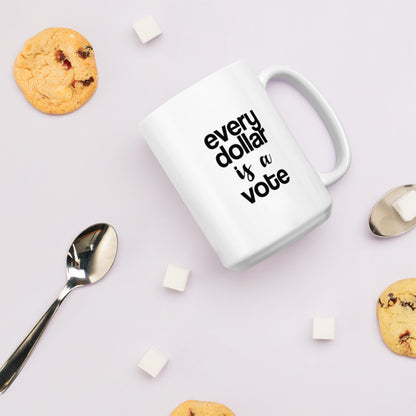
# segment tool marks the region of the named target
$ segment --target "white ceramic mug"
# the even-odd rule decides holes
[[[299,73],[285,67],[269,67],[256,74],[244,61],[239,61],[215,72],[168,101],[148,116],[141,124],[140,129],[148,144],[225,267],[236,270],[245,269],[255,264],[306,233],[327,219],[330,215],[332,200],[326,187],[339,180],[348,170],[350,162],[350,152],[344,131],[334,113],[317,89]],[[271,78],[284,80],[299,90],[321,117],[334,143],[336,154],[336,162],[333,170],[325,173],[315,171],[296,142],[272,102],[265,88]]]

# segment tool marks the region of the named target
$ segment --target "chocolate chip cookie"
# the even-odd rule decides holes
[[[416,357],[416,278],[409,278],[392,283],[382,294],[378,300],[377,313],[381,335],[386,345],[395,353],[411,357]]]
[[[218,403],[190,400],[182,403],[172,412],[170,416],[235,416],[233,412],[225,406]]]
[[[90,43],[80,34],[72,29],[64,28],[49,28],[40,32],[32,38],[26,41],[22,50],[16,59],[14,66],[14,75],[17,83],[28,101],[36,108],[44,113],[55,114],[63,114],[71,112],[82,106],[95,92],[97,84],[97,71],[93,49]]]

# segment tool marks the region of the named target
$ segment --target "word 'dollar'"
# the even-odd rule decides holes
[[[225,168],[268,143],[264,129],[254,111],[250,111],[239,116],[206,135],[204,139],[204,143],[207,148],[211,150],[215,150],[215,160],[219,167]],[[240,196],[253,205],[260,198],[264,198],[272,191],[278,190],[280,186],[289,183],[290,179],[288,172],[283,169],[273,169],[273,173],[267,173],[263,174],[261,180],[249,187],[247,191],[240,192]],[[252,169],[252,165],[240,164],[240,167],[234,166],[234,170],[239,178],[250,182],[254,181],[256,175]],[[259,164],[263,169],[273,162],[270,154],[266,155],[263,154],[259,159]]]

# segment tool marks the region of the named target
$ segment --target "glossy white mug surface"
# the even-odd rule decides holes
[[[140,130],[148,144],[225,267],[235,270],[245,269],[257,263],[311,230],[329,217],[333,202],[326,188],[340,179],[348,170],[350,162],[350,151],[344,131],[333,111],[315,87],[300,74],[288,68],[275,66],[262,70],[258,75],[243,61],[238,61],[210,75],[171,99],[153,112],[141,123]],[[266,91],[266,84],[274,78],[288,82],[304,96],[319,115],[327,128],[335,147],[336,157],[335,167],[330,172],[320,173],[313,168],[285,124]]]

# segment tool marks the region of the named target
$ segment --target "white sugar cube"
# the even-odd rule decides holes
[[[187,284],[190,274],[190,270],[180,267],[169,264],[166,271],[163,282],[163,287],[169,288],[175,290],[182,292],[186,289]]]
[[[138,365],[142,370],[146,372],[153,377],[157,377],[160,372],[168,362],[168,358],[166,357],[160,352],[154,348],[150,348],[144,355]]]
[[[335,317],[313,317],[313,339],[327,340],[331,340],[335,339]]]
[[[416,216],[416,190],[411,190],[402,196],[397,200],[393,203],[393,207],[401,217],[403,221],[407,222],[413,220]]]
[[[147,15],[149,16],[144,17],[135,23],[133,27],[136,32],[142,43],[146,43],[160,35],[162,32],[160,27],[152,15]]]

